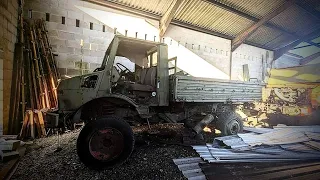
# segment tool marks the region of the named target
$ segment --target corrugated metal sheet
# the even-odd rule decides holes
[[[233,8],[241,11],[260,19],[261,18],[265,16],[265,15],[269,13],[274,9],[284,4],[285,0],[217,0],[217,1],[229,6]]]
[[[204,0],[184,0],[178,9],[174,17],[175,20],[226,35],[234,37],[241,33],[253,24],[254,22],[246,18],[221,8]],[[271,24],[281,28],[288,32],[295,33],[301,36],[308,34],[319,27],[319,19],[316,18],[309,13],[295,5],[294,5],[281,13],[270,21]],[[216,1],[256,18],[260,19],[277,8],[284,4],[285,0],[216,0]],[[269,48],[274,49],[278,48],[291,42],[296,38],[297,38],[275,29],[262,26],[246,40],[250,42],[263,46],[264,45]],[[146,12],[161,16],[167,11],[169,7],[175,0],[105,0]],[[318,0],[302,0],[317,10],[320,11],[320,4]]]
[[[212,4],[201,0],[189,0],[184,2],[180,7],[175,15],[174,19],[180,21],[194,25],[221,33],[226,35],[235,36],[244,30],[249,26],[253,24],[253,21],[247,19],[213,5]]]
[[[170,5],[174,0],[109,0],[107,1],[113,2],[137,9],[140,10],[152,13],[158,15],[162,15],[166,12]]]
[[[281,48],[282,47],[286,45],[291,43],[297,39],[294,38],[290,35],[282,33],[282,34],[266,44],[265,45],[270,48],[273,49]]]
[[[174,95],[173,99],[178,102],[180,101],[189,102],[225,102],[229,101],[236,102],[249,102],[257,100],[261,100],[262,96],[262,84],[245,82],[235,81],[228,81],[211,79],[203,78],[199,78],[184,76],[174,76],[172,86],[172,90],[173,90],[172,94]]]
[[[268,43],[273,41],[273,40],[277,38],[281,35],[282,35],[282,32],[279,31],[265,26],[263,26],[259,28],[247,39],[247,41],[255,43],[264,45]]]
[[[309,33],[304,31],[308,31],[311,27],[315,26],[315,22],[319,22],[318,20],[305,11],[295,5],[293,5],[285,11],[281,13],[272,19],[271,20],[270,22],[281,28],[286,29],[292,32],[294,32],[300,35],[303,35]]]

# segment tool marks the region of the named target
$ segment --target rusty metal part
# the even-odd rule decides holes
[[[204,127],[211,123],[214,119],[214,116],[210,114],[206,115],[198,124],[197,122],[197,125],[193,127],[193,130],[198,134],[202,132]]]
[[[110,161],[116,158],[121,154],[124,149],[124,138],[121,132],[116,129],[112,128],[105,128],[107,129],[100,130],[93,134],[90,139],[89,144],[90,144],[89,149],[90,152],[93,157],[99,160],[106,161]]]

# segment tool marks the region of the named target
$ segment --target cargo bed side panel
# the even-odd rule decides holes
[[[256,101],[260,101],[262,97],[262,89],[264,85],[260,83],[247,82],[237,81],[232,81],[216,79],[202,78],[198,78],[186,76],[171,76],[171,93],[172,101],[179,102],[236,102],[240,103]]]

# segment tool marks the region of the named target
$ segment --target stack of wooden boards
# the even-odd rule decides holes
[[[22,16],[19,28],[19,38],[15,51],[15,57],[14,72],[16,72],[13,76],[11,97],[9,125],[9,133],[13,134],[17,134],[21,125],[21,121],[25,116],[26,109],[34,110],[36,109],[41,110],[53,109],[57,108],[57,95],[56,88],[58,84],[59,75],[53,53],[50,45],[44,20],[23,21]]]
[[[33,140],[36,136],[38,137],[42,137],[46,136],[45,125],[44,121],[43,114],[41,111],[37,110],[31,111],[33,110],[27,110],[24,118],[22,127],[19,135],[19,139],[24,139],[27,137],[31,137]]]

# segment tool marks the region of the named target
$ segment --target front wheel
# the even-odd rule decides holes
[[[219,115],[218,116],[217,127],[221,132],[221,134],[225,136],[228,135],[235,135],[243,131],[243,122],[240,116],[240,115],[233,111],[228,111],[230,112],[224,112]]]
[[[134,136],[131,128],[127,122],[120,118],[115,116],[105,116],[107,117],[102,117],[95,120],[91,121],[84,126],[79,135],[77,141],[77,152],[80,159],[85,165],[92,169],[109,169],[119,165],[123,163],[128,159],[132,152],[134,147]]]

